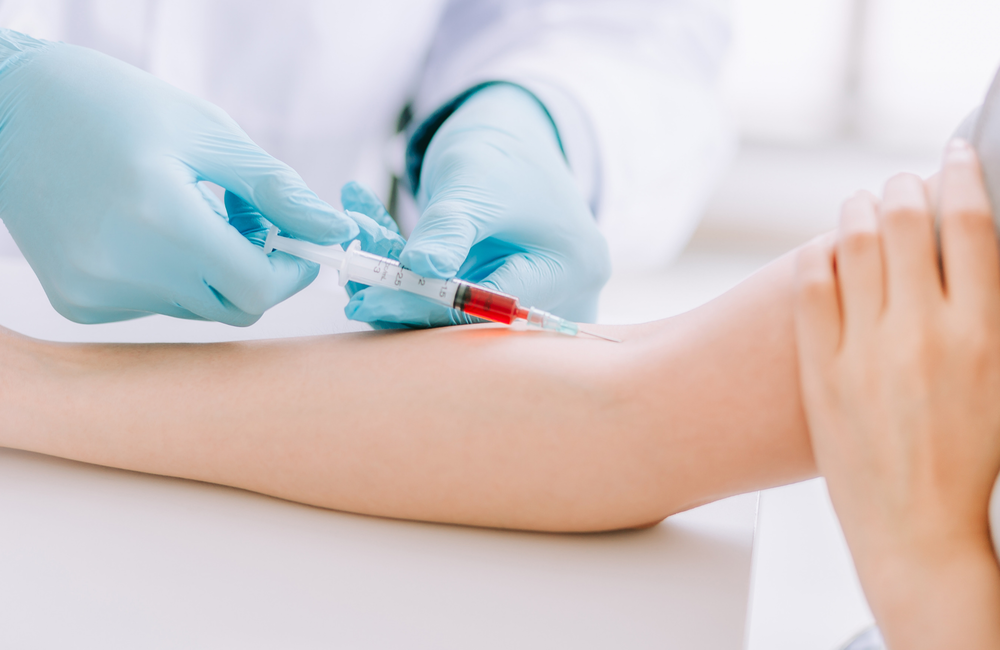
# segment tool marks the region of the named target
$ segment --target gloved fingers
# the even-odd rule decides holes
[[[375,330],[409,330],[414,328],[408,325],[384,321],[375,321],[367,323]]]
[[[225,209],[230,225],[246,238],[262,248],[271,225],[257,209],[230,191],[225,192]]]
[[[181,319],[200,320],[206,319],[180,306],[170,298],[160,296],[158,287],[107,285],[98,290],[97,295],[113,296],[114,302],[101,305],[83,301],[75,298],[84,294],[74,292],[70,286],[68,291],[62,291],[43,282],[46,294],[56,311],[73,322],[84,324],[98,324],[130,320],[147,316],[151,314],[160,314]]]
[[[252,324],[267,310],[302,290],[318,276],[319,265],[279,251],[274,251],[269,255],[264,255],[262,249],[256,248],[246,257],[259,256],[259,260],[246,259],[239,263],[207,269],[205,283],[216,296],[218,303],[240,323],[228,319],[224,321],[234,325]],[[191,309],[197,314],[216,320],[220,320],[208,312]],[[252,317],[254,321],[246,322],[245,318],[234,313],[239,310]]]
[[[366,252],[395,260],[399,260],[399,255],[405,245],[405,240],[398,233],[380,225],[376,221],[361,213],[348,210],[347,215],[356,221],[359,227],[359,233],[356,239],[360,242],[362,250]],[[352,296],[366,286],[355,282],[350,282],[346,284],[347,295]]]
[[[349,298],[354,296],[357,293],[363,290],[368,286],[357,282],[346,282],[345,289]]]
[[[184,308],[177,303],[171,302],[171,303],[162,305],[153,311],[156,313],[175,318],[189,320],[205,321],[210,319],[198,315]]]
[[[259,283],[247,281],[236,272],[208,269],[203,285],[177,300],[178,306],[193,313],[196,317],[240,327],[252,325],[270,308],[299,292],[314,280],[318,272],[318,267],[309,263],[281,252],[275,252],[269,257],[265,256],[272,269],[268,277]]]
[[[436,278],[451,278],[455,276],[465,260],[472,246],[484,238],[469,214],[469,203],[464,200],[442,200],[431,203],[425,210],[400,256],[403,265],[421,275]]]
[[[395,221],[374,192],[357,182],[352,181],[345,184],[341,190],[341,200],[344,210],[361,213],[371,218],[377,223],[387,229],[398,234],[399,228]]]
[[[372,218],[353,209],[360,204],[353,201],[350,197],[344,200],[344,207],[347,211],[347,215],[357,223],[359,231],[356,238],[361,244],[361,250],[371,254],[395,260],[399,260],[399,255],[406,243],[399,231],[390,229],[382,225]],[[367,286],[356,282],[348,282],[346,286],[348,296],[353,296]],[[362,206],[369,210],[374,207],[370,202]],[[377,329],[391,329],[387,327],[380,327],[374,323],[370,324]],[[375,198],[375,202],[379,208],[382,204]]]
[[[358,237],[364,251],[396,260],[405,245],[405,240],[398,234],[398,230],[392,230],[381,225],[377,221],[362,213],[351,211],[345,213],[359,226]],[[225,197],[225,202],[229,223],[246,238],[262,247],[272,224],[253,206],[244,201],[236,195],[227,191]]]
[[[559,289],[560,281],[565,278],[566,272],[560,263],[546,256],[529,253],[517,253],[504,257],[496,269],[481,281],[484,286],[518,297],[522,306],[539,308],[576,322],[595,322],[597,314],[599,290],[571,297]],[[345,310],[349,319],[373,323],[400,323],[415,327],[434,327],[482,322],[475,318],[430,302],[414,295],[377,287],[370,287],[353,294]]]
[[[148,311],[108,309],[85,307],[69,303],[60,296],[47,292],[47,295],[52,306],[59,314],[72,322],[89,325],[125,321],[147,316],[151,313],[159,313]]]
[[[208,187],[204,182],[198,182],[197,186],[205,200],[215,213],[224,219],[228,219],[227,211],[223,203]]]
[[[358,235],[354,238],[360,242],[362,250],[369,253],[398,260],[407,242],[398,232],[380,225],[377,221],[362,213],[348,209],[347,215],[358,225]]]
[[[507,256],[499,267],[481,281],[485,285],[495,287],[499,290],[518,297],[524,307],[536,307],[572,321],[592,323],[596,321],[600,293],[607,279],[607,270],[599,259],[590,264],[568,263],[542,253],[532,252],[518,252]]]
[[[532,253],[520,252],[506,256],[498,267],[480,282],[481,284],[518,297],[524,307],[536,307],[569,318],[555,311],[568,297],[560,290],[560,280],[565,277],[566,272],[562,264],[548,256]]]
[[[377,255],[397,260],[407,241],[400,234],[397,226],[376,195],[367,188],[356,182],[349,182],[343,186],[341,193],[342,204],[347,214],[359,226],[359,232],[356,238],[360,242],[362,250]],[[349,293],[353,295],[352,289],[348,288]]]
[[[397,259],[406,242],[398,233],[398,230],[390,230],[366,215],[352,210],[346,214],[359,225],[359,233],[356,238],[361,242],[362,249],[376,255]],[[224,198],[230,224],[246,238],[262,247],[265,241],[271,224],[252,206],[228,190]],[[364,196],[365,202],[348,202],[352,206],[361,204],[367,209],[382,208],[377,198],[355,182],[356,189],[351,196]],[[352,282],[346,286],[349,297],[365,286]]]
[[[184,245],[200,272],[202,287],[186,287],[184,299],[175,301],[182,307],[202,317],[235,325],[246,325],[254,321],[269,308],[293,295],[313,281],[318,273],[318,265],[278,251],[265,255],[260,247],[253,244],[227,223],[214,217],[199,195],[192,192],[186,205],[180,205],[178,214],[193,221],[180,231],[188,233]]]
[[[369,323],[381,329],[398,326],[406,326],[419,328],[436,327],[479,322],[464,314],[429,301],[414,294],[378,287],[368,287],[353,295],[345,309],[345,313],[349,319]]]
[[[176,304],[178,311],[192,315],[194,320],[203,320],[219,322],[238,327],[245,327],[256,323],[263,313],[255,314],[248,313],[236,306],[217,290],[208,283],[204,283],[202,287],[193,292],[178,297]],[[188,318],[188,316],[179,316],[183,318]]]
[[[269,155],[240,133],[221,136],[219,144],[195,161],[194,169],[201,179],[211,181],[223,187],[254,207],[268,220],[288,235],[322,245],[330,245],[348,241],[357,235],[357,226],[352,220],[320,199],[291,168]]]
[[[355,220],[360,230],[356,238],[361,244],[361,250],[366,252],[395,260],[399,260],[399,254],[407,242],[399,234],[381,226],[372,219],[358,212],[348,210],[347,216]],[[367,286],[356,282],[348,282],[346,286],[348,296],[352,296]]]
[[[240,326],[251,325],[269,308],[307,286],[318,274],[318,265],[276,251],[269,257],[217,214],[201,190],[194,183],[161,196],[164,212],[170,215],[171,228],[153,233],[154,245],[127,247],[106,263],[136,270],[130,282],[104,282],[105,270],[99,263],[93,272],[74,276],[75,282],[62,282],[57,290],[46,286],[50,300],[59,312],[75,322],[94,323],[124,320],[154,313],[189,319],[204,319]],[[152,235],[135,226],[134,241],[140,242]],[[251,220],[256,218],[251,211],[236,212]]]
[[[480,283],[504,264],[509,256],[523,251],[523,249],[513,247],[492,238],[489,238],[478,243],[471,248],[467,257],[456,274],[457,278],[474,283]]]

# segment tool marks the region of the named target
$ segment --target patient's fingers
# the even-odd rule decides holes
[[[880,220],[885,277],[885,305],[898,303],[907,306],[924,306],[929,300],[943,297],[937,254],[933,217],[927,198],[923,181],[919,177],[909,174],[901,174],[889,180],[886,186],[880,212]]]
[[[818,238],[807,244],[799,250],[796,261],[795,304],[795,325],[801,366],[805,375],[807,370],[811,373],[826,367],[836,354],[841,339],[841,316],[837,290],[837,281],[834,269],[834,253],[835,239],[832,233]]]
[[[858,327],[870,328],[881,312],[884,299],[884,277],[876,198],[867,192],[861,192],[847,201],[842,210],[836,250],[836,271],[844,328],[847,333]]]
[[[983,182],[981,169],[973,148],[966,141],[956,140],[950,143],[946,152],[940,190],[941,238],[943,264],[948,297],[957,303],[977,307],[996,303],[1000,298],[1000,257],[990,203]]]
[[[925,184],[926,192],[932,207],[940,207],[941,183],[941,172],[939,171],[926,179]]]

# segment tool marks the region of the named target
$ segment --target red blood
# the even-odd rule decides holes
[[[456,296],[455,308],[473,316],[500,323],[511,324],[517,318],[519,309],[518,299],[503,293],[491,291],[475,285],[463,283]]]

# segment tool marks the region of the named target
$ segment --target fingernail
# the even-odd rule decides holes
[[[971,144],[967,141],[961,138],[954,138],[947,144],[945,155],[945,164],[965,163],[972,159],[974,153]]]

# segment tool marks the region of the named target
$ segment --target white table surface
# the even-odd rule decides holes
[[[720,650],[743,648],[757,495],[735,497],[679,515],[650,530],[598,535],[555,535],[507,532],[385,520],[322,510],[225,487],[109,469],[0,449],[0,648],[575,648],[664,648]],[[95,327],[77,326],[53,313],[24,260],[0,254],[0,324],[31,335],[57,340],[203,341],[328,333],[353,328],[342,319],[343,295],[329,274],[246,330],[159,318]]]

